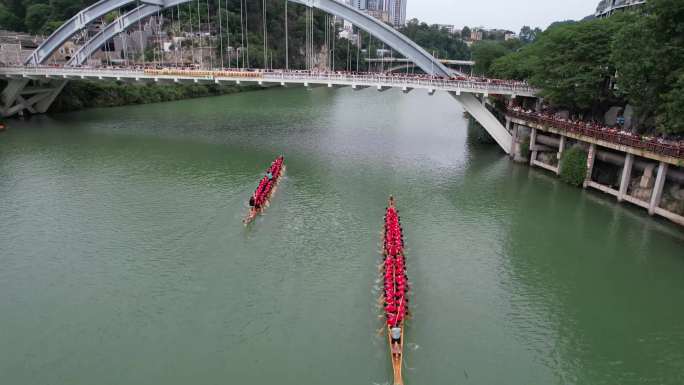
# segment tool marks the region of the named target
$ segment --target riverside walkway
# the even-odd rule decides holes
[[[523,146],[527,146],[524,138],[527,134],[520,127],[529,127],[529,137],[530,165],[548,170],[556,174],[561,174],[563,154],[572,141],[580,143],[587,149],[586,172],[583,184],[584,188],[591,188],[613,196],[620,202],[627,202],[646,209],[650,215],[658,215],[684,227],[684,213],[676,202],[680,187],[684,182],[684,142],[660,138],[643,136],[590,122],[567,120],[548,114],[526,111],[519,108],[512,108],[507,111],[507,125],[513,125],[512,153],[520,159]],[[606,176],[598,177],[594,172],[596,160],[621,168],[620,176]],[[668,193],[670,197],[666,201],[664,198]]]
[[[611,143],[615,145],[628,147],[636,150],[641,153],[648,152],[666,157],[677,158],[675,159],[684,160],[684,143],[681,141],[671,141],[649,136],[643,136],[589,122],[575,121],[557,118],[551,115],[527,111],[517,108],[507,110],[510,117],[537,124],[542,126],[554,128],[564,134],[574,134],[599,141]]]

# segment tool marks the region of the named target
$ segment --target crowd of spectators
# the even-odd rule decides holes
[[[538,112],[517,107],[509,107],[509,115],[544,125],[549,125],[555,128],[576,133],[597,139],[650,151],[663,155],[684,158],[684,140],[678,139],[667,138],[661,135],[643,135],[635,133],[625,129],[619,123],[612,127],[597,122],[576,120],[562,117],[559,114],[548,111]]]
[[[305,70],[266,69],[246,68],[201,69],[197,66],[163,66],[152,64],[146,65],[92,67],[87,65],[67,67],[60,65],[51,65],[29,66],[34,69],[45,67],[54,69],[59,68],[103,70],[112,71],[138,71],[150,74],[171,74],[179,76],[202,77],[222,77],[244,74],[238,77],[265,77],[269,75],[284,77],[308,76],[330,78],[360,77],[393,82],[412,81],[430,81],[436,86],[463,88],[478,88],[489,91],[494,87],[511,91],[534,92],[534,88],[524,81],[494,79],[456,74],[449,76],[441,76],[418,73],[349,71]]]

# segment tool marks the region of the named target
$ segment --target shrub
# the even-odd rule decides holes
[[[560,175],[561,180],[565,181],[565,182],[578,187],[582,185],[585,179],[587,170],[587,153],[578,147],[573,147],[564,152],[560,161],[561,170]]]
[[[260,88],[256,86],[247,86],[243,87],[194,84],[157,85],[145,84],[130,84],[111,81],[96,82],[84,81],[70,81],[51,107],[51,112],[62,112],[97,107],[108,107],[137,104],[154,103],[192,98],[227,94]]]

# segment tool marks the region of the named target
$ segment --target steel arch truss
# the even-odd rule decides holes
[[[26,59],[25,64],[30,65],[37,65],[45,63],[50,56],[60,47],[74,35],[83,30],[87,25],[109,13],[127,5],[133,1],[130,0],[101,0],[86,8],[75,15],[56,30]]]
[[[415,43],[391,27],[368,15],[334,0],[288,0],[294,3],[316,8],[349,21],[356,26],[366,31],[414,62],[427,73],[443,76],[447,76],[451,73],[448,68]],[[112,11],[133,3],[133,0],[100,0],[100,1],[78,13],[59,28],[35,50],[25,63],[35,65],[45,63],[51,54],[60,47],[73,36],[92,22]],[[120,17],[101,31],[84,45],[76,56],[78,60],[72,60],[69,64],[82,64],[88,56],[84,54],[94,52],[117,34],[123,31],[141,19],[152,15],[158,11],[180,4],[188,2],[193,0],[142,0],[143,4]]]
[[[410,39],[384,23],[368,15],[335,0],[288,0],[291,2],[315,8],[344,19],[374,36],[420,67],[425,73],[440,76],[450,76],[453,72]],[[77,14],[59,28],[34,51],[24,64],[36,65],[45,63],[52,53],[60,47],[74,35],[83,29],[90,23],[112,11],[133,3],[135,0],[101,0]],[[142,19],[163,10],[193,0],[143,0],[141,5],[112,22],[82,46],[68,64],[75,65],[84,63],[89,56],[105,44],[117,34],[124,31]],[[512,136],[490,111],[471,94],[451,94],[490,134],[506,153],[510,153]]]
[[[158,4],[144,4],[132,10],[121,16],[101,30],[81,47],[78,50],[67,64],[71,66],[84,64],[90,56],[118,34],[125,31],[130,27],[139,21],[165,9],[182,3],[189,2],[189,0],[167,0]]]

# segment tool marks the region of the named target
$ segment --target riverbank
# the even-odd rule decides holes
[[[532,167],[538,167],[553,173],[564,182],[580,188],[590,188],[614,196],[620,202],[626,202],[648,210],[649,215],[658,215],[684,227],[684,165],[680,159],[625,145],[612,145],[608,142],[556,130],[546,125],[533,123],[517,117],[504,115],[508,127],[512,129],[513,137],[511,159],[518,163],[525,163]],[[468,119],[468,135],[475,143],[487,145],[496,144],[486,130],[465,112],[464,116]]]
[[[240,86],[208,84],[142,84],[111,81],[100,81],[96,82],[84,81],[70,81],[51,106],[48,112],[67,112],[93,108],[122,106],[154,103],[231,94],[259,89],[257,86]]]
[[[681,158],[661,154],[649,148],[639,148],[560,129],[548,124],[542,124],[525,119],[519,116],[509,115],[507,119],[507,126],[511,127],[513,135],[512,159],[517,162],[524,163],[547,170],[559,176],[561,180],[577,187],[590,188],[612,196],[619,202],[626,202],[647,210],[649,215],[658,215],[684,227],[684,170]]]

